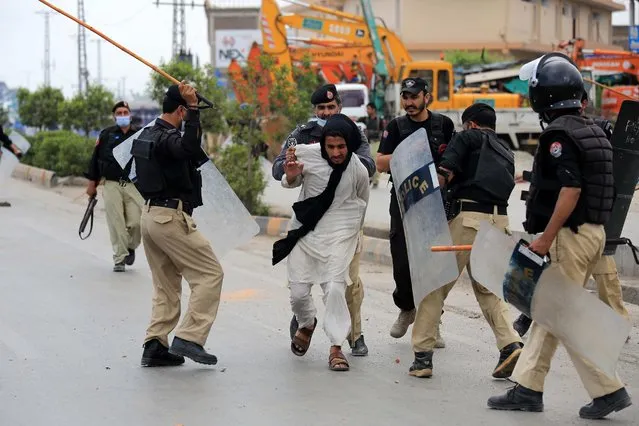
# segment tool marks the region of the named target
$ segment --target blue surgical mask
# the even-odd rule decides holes
[[[116,124],[120,127],[127,127],[130,125],[131,117],[129,116],[116,116]]]
[[[316,121],[321,127],[325,126],[326,122],[326,120],[318,117],[315,117],[309,121]]]

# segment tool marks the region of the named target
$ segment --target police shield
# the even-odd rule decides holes
[[[624,225],[639,177],[639,102],[626,100],[622,104],[611,140],[613,148],[613,173],[616,192],[616,197],[611,216],[605,225],[606,239],[615,239],[621,236]],[[617,246],[606,247],[606,254],[614,254]]]
[[[426,130],[421,128],[402,141],[393,153],[390,165],[394,184],[394,190],[397,196],[405,232],[414,299],[416,306],[431,292],[456,279],[459,274],[455,254],[450,252],[446,253],[435,253],[427,250],[427,246],[440,245],[453,245],[447,221],[440,189]]]
[[[208,238],[217,257],[221,258],[228,252],[246,243],[259,233],[259,226],[237,196],[213,163],[209,160],[200,167],[202,182],[202,197],[203,205],[194,210],[193,217],[199,230]],[[116,147],[113,152],[114,156],[123,169],[133,157],[130,153],[133,141],[144,130],[142,129]],[[130,178],[135,179],[135,161],[131,168]],[[144,127],[153,126],[155,119]]]
[[[496,295],[514,306],[556,337],[567,347],[600,369],[610,377],[614,377],[618,359],[632,325],[603,302],[583,288],[581,283],[572,282],[556,267],[531,251],[521,242],[516,241],[485,221],[482,221],[471,251],[470,262],[474,278]],[[595,343],[593,336],[597,338]]]
[[[19,160],[11,150],[2,147],[0,157],[0,184],[5,180],[10,178],[15,168],[19,164]],[[25,155],[30,148],[30,144],[22,135],[15,131],[8,136],[12,141]]]

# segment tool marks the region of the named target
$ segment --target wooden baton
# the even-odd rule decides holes
[[[451,246],[432,246],[431,249],[432,252],[441,252],[460,251],[471,251],[472,249],[472,245],[453,245]]]
[[[170,81],[176,84],[180,84],[180,81],[155,65],[144,59],[130,50],[115,41],[100,31],[96,29],[79,19],[68,13],[62,9],[52,4],[45,0],[38,0],[42,3],[59,13],[74,21],[80,25],[93,32],[116,47],[143,63]],[[196,92],[197,98],[206,104],[210,107],[213,107],[213,103],[208,100]]]

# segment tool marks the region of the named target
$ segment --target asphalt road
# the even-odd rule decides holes
[[[387,334],[397,312],[391,299],[392,281],[389,267],[362,264],[366,294],[363,310],[364,333],[370,349],[368,358],[350,358],[351,372],[333,373],[327,367],[329,342],[319,328],[308,354],[300,359],[289,350],[288,325],[290,315],[284,265],[270,266],[271,237],[256,237],[251,243],[228,254],[222,261],[225,272],[223,300],[206,348],[218,356],[219,364],[210,368],[188,361],[181,367],[149,369],[140,367],[141,346],[151,307],[151,278],[142,249],[134,266],[122,274],[113,273],[108,233],[101,212],[98,208],[93,235],[83,242],[77,237],[77,228],[85,207],[82,198],[71,199],[20,181],[1,189],[14,206],[0,211],[0,426],[74,425],[329,425],[365,424],[372,425],[411,424],[452,425],[535,425],[602,424],[578,419],[578,408],[589,400],[563,347],[559,349],[546,384],[545,413],[516,413],[488,410],[485,399],[506,389],[512,384],[490,377],[498,355],[492,335],[479,310],[467,281],[462,280],[449,296],[442,331],[448,347],[436,351],[434,376],[430,379],[416,379],[407,375],[412,358],[409,335],[396,341]],[[616,425],[639,425],[639,307],[629,305],[635,326],[619,362],[619,372],[636,401],[633,406],[610,417]],[[316,297],[321,322],[323,311],[320,297]],[[185,283],[184,305],[189,301]]]

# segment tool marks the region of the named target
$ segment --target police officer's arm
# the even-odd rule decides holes
[[[179,160],[198,159],[201,157],[202,151],[200,139],[200,114],[198,109],[189,109],[185,118],[185,129],[183,137],[178,131],[171,132],[157,145],[156,150],[162,154],[159,155],[166,155]]]
[[[86,192],[89,196],[93,196],[97,193],[96,188],[99,184],[100,179],[101,179],[98,161],[100,153],[101,146],[104,144],[104,140],[107,134],[107,131],[102,131],[98,137],[95,145],[93,151],[92,156],[90,160],[87,172],[84,173],[84,175],[89,181]]]
[[[378,150],[376,161],[377,171],[381,173],[384,172],[390,172],[390,163],[394,149],[399,143],[399,129],[395,119],[388,125],[382,136]]]
[[[437,169],[439,182],[440,186],[442,187],[451,182],[455,175],[461,173],[463,170],[463,165],[466,164],[468,154],[470,150],[470,140],[467,133],[455,133],[447,146]]]
[[[559,231],[570,216],[578,203],[581,192],[582,177],[578,161],[578,149],[572,141],[564,140],[558,140],[552,144],[550,149],[556,154],[549,156],[550,160],[556,168],[556,178],[560,182],[561,188],[553,213],[544,231],[540,237],[533,241],[530,247],[534,251],[542,255],[547,254],[553,241],[556,237]]]
[[[12,141],[4,132],[1,126],[0,127],[0,140],[5,148],[12,151],[14,154],[20,158],[22,156],[22,152]]]
[[[369,178],[375,175],[376,167],[375,161],[372,157],[370,151],[370,145],[366,136],[364,132],[360,130],[361,138],[361,143],[359,148],[355,152],[367,170]]]
[[[288,148],[289,140],[293,139],[296,140],[299,136],[299,131],[297,127],[286,139],[282,145],[282,148],[280,153],[275,159],[272,166],[272,174],[273,178],[279,181],[281,180],[285,173],[284,166],[286,158],[286,152]]]

